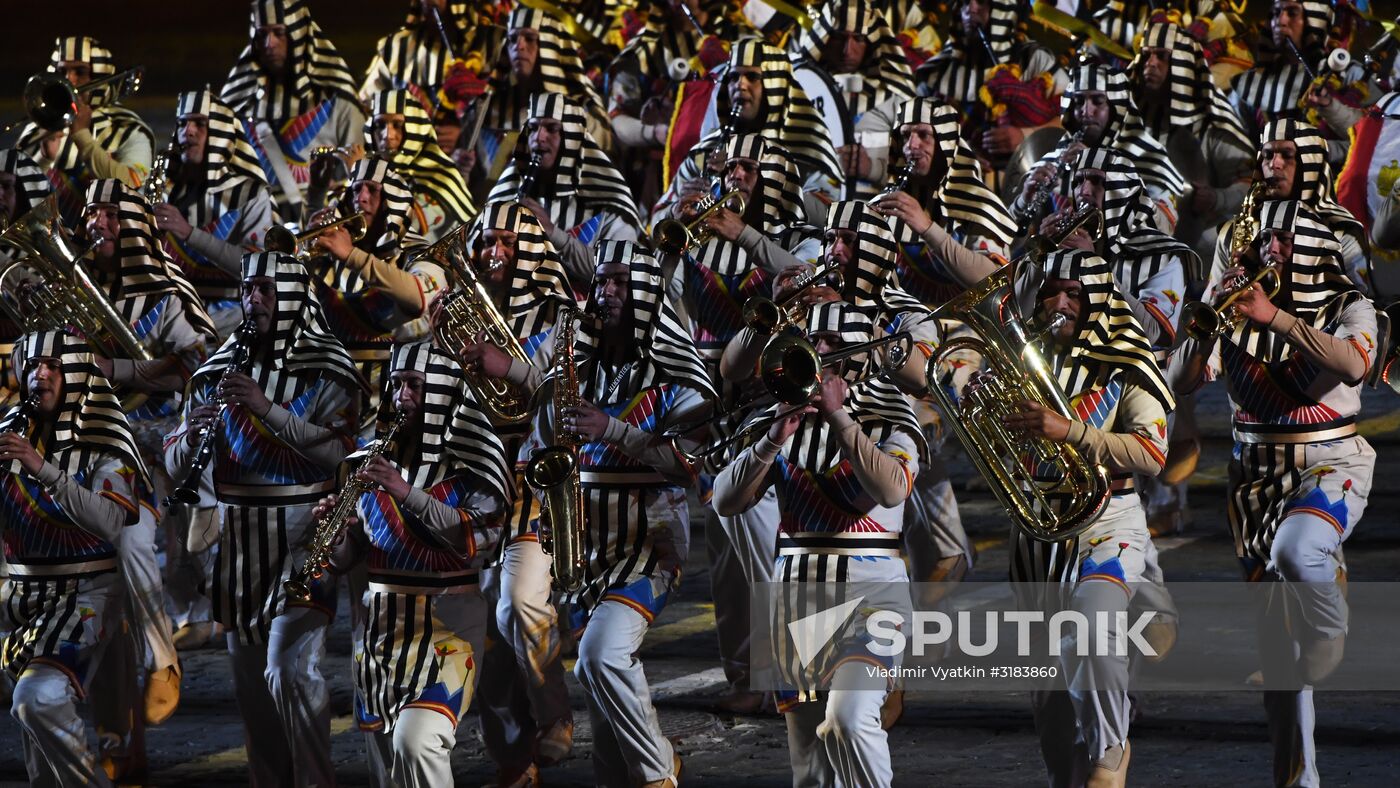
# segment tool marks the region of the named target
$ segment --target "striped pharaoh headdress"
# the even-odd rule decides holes
[[[1226,96],[1215,84],[1200,44],[1178,25],[1171,22],[1154,22],[1147,27],[1137,41],[1135,59],[1129,67],[1138,77],[1140,90],[1140,72],[1145,59],[1143,50],[1149,48],[1166,49],[1170,55],[1165,87],[1169,93],[1169,101],[1151,117],[1144,117],[1145,124],[1162,140],[1177,127],[1188,127],[1198,138],[1202,138],[1206,130],[1211,129],[1244,150],[1252,150],[1253,145],[1240,117]]]
[[[272,122],[284,121],[303,113],[315,102],[338,96],[355,101],[355,81],[346,63],[312,18],[304,0],[254,0],[251,4],[250,41],[238,58],[221,92],[221,99],[241,116]],[[276,79],[265,73],[258,61],[255,45],[260,29],[275,25],[285,25],[289,42],[287,60],[291,72],[289,80]]]
[[[870,0],[826,0],[810,28],[803,30],[791,45],[794,53],[817,63],[832,36],[839,33],[850,33],[862,36],[868,44],[861,70],[865,83],[862,94],[888,100],[892,98],[911,98],[914,93],[912,76],[901,46],[882,15]],[[855,112],[862,112],[868,107],[858,107]]]
[[[547,238],[534,215],[520,204],[512,201],[487,203],[469,230],[468,247],[474,254],[485,245],[484,234],[489,230],[503,231],[515,234],[514,259],[506,308],[502,316],[509,325],[514,336],[518,338],[534,337],[553,325],[559,306],[577,304],[557,252]]]
[[[1097,145],[1115,148],[1123,156],[1135,162],[1144,184],[1163,190],[1172,197],[1179,198],[1185,189],[1185,180],[1172,162],[1164,146],[1146,127],[1133,100],[1127,76],[1121,72],[1097,65],[1082,65],[1073,71],[1070,85],[1060,98],[1065,128],[1073,129],[1078,125],[1073,116],[1088,92],[1104,92],[1110,105],[1111,116]],[[1070,134],[1066,134],[1056,149],[1042,159],[1042,164],[1054,157],[1068,144]]]
[[[365,144],[368,149],[375,149],[375,125],[379,116],[393,114],[403,115],[403,139],[399,150],[388,157],[396,173],[410,184],[413,192],[429,196],[443,208],[448,226],[469,221],[475,210],[465,180],[453,161],[439,147],[432,121],[421,104],[406,90],[388,90],[376,93],[372,98],[364,129]]]

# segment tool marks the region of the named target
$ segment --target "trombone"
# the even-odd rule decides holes
[[[704,224],[719,209],[733,204],[732,210],[742,214],[747,206],[743,196],[739,191],[735,190],[718,197],[707,195],[697,202],[695,207],[701,213],[689,223],[674,219],[664,219],[656,223],[651,235],[652,242],[660,252],[667,254],[683,254],[692,248],[704,245],[712,236],[712,231]]]
[[[777,300],[761,296],[752,297],[746,301],[743,308],[743,319],[745,326],[757,333],[770,336],[787,327],[801,322],[809,306],[799,299],[812,287],[824,283],[839,291],[844,286],[844,277],[839,263],[831,260],[825,260],[794,283],[789,291]]]
[[[40,73],[30,77],[25,86],[22,96],[27,118],[9,123],[0,129],[1,136],[27,120],[39,127],[51,132],[63,130],[71,126],[75,115],[79,96],[115,84],[116,88],[114,101],[139,90],[144,72],[144,66],[138,66],[76,87],[65,77],[52,73]]]
[[[902,367],[912,351],[913,340],[910,332],[902,331],[892,335],[846,347],[822,356],[808,340],[793,334],[782,334],[767,344],[760,359],[760,377],[768,395],[748,399],[728,410],[711,416],[704,422],[668,430],[663,436],[689,473],[696,474],[710,458],[721,454],[735,444],[752,439],[775,424],[807,408],[820,387],[823,371],[861,354],[887,348],[883,360],[871,371],[850,384],[856,385]],[[789,406],[745,425],[729,437],[707,444],[692,452],[679,445],[682,438],[700,428],[758,404],[767,397]]]
[[[1281,281],[1275,266],[1265,266],[1248,279],[1241,280],[1235,286],[1222,291],[1224,298],[1215,306],[1199,301],[1192,301],[1182,306],[1181,331],[1177,334],[1183,340],[1188,337],[1202,343],[1212,341],[1221,336],[1231,332],[1239,325],[1243,318],[1233,307],[1234,303],[1256,284],[1260,284],[1271,301],[1281,289]]]

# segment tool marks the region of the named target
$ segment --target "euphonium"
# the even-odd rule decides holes
[[[90,250],[78,247],[60,221],[55,194],[9,225],[0,238],[0,243],[17,249],[23,254],[0,272],[0,305],[23,332],[74,328],[109,353],[136,360],[148,361],[154,359],[129,325],[108,301],[104,290],[96,285],[79,262]]]
[[[434,341],[444,351],[455,356],[464,345],[475,342],[478,334],[484,334],[486,341],[496,346],[516,360],[526,365],[530,363],[519,341],[496,307],[470,262],[457,260],[465,257],[465,224],[435,243],[419,255],[442,261],[461,278],[461,284],[441,298],[442,318],[434,328]],[[529,396],[519,387],[505,380],[488,377],[479,372],[463,368],[463,374],[495,419],[511,423],[523,421],[529,414]]]
[[[248,374],[251,368],[252,354],[258,335],[256,322],[249,316],[234,331],[234,343],[230,360],[221,375],[215,390],[220,414],[201,431],[199,442],[189,468],[181,481],[162,502],[167,507],[177,503],[188,504],[198,504],[201,478],[214,456],[223,413],[226,406],[218,392],[225,379],[232,373]]]
[[[773,335],[790,325],[802,323],[810,305],[802,302],[801,298],[809,288],[824,283],[839,291],[843,286],[843,277],[840,263],[832,260],[823,260],[822,263],[793,283],[788,291],[780,298],[775,300],[764,296],[755,296],[745,302],[742,314],[746,327],[761,335]]]
[[[556,324],[555,363],[550,375],[555,444],[536,453],[525,469],[525,479],[543,498],[540,539],[542,548],[552,556],[552,571],[555,584],[566,593],[576,590],[582,583],[585,566],[584,547],[584,501],[581,488],[578,448],[583,442],[583,437],[564,429],[563,414],[566,409],[576,408],[581,400],[574,355],[576,308],[567,307],[561,310]]]
[[[659,251],[668,254],[682,254],[692,248],[704,245],[712,236],[712,231],[707,228],[705,224],[711,215],[723,207],[729,207],[737,213],[743,213],[747,204],[740,192],[735,190],[718,197],[708,194],[695,203],[695,208],[700,214],[688,224],[676,219],[662,219],[656,223],[651,236],[653,243]]]
[[[285,591],[295,600],[305,602],[311,598],[309,582],[320,579],[329,565],[332,549],[358,505],[361,495],[375,488],[377,483],[360,479],[360,473],[366,469],[372,460],[384,454],[392,443],[397,433],[407,421],[407,411],[398,410],[390,427],[366,452],[360,462],[339,491],[336,505],[314,524],[310,543],[303,564],[284,584]]]
[[[1024,400],[1034,401],[1072,419],[1068,401],[1051,368],[1019,314],[1015,286],[1019,267],[1027,263],[1020,257],[933,311],[933,319],[964,322],[976,335],[947,339],[929,360],[925,371],[930,389],[968,453],[1018,527],[1032,539],[1055,542],[1078,535],[1089,528],[1102,513],[1111,496],[1109,473],[1104,466],[1089,462],[1074,446],[1009,431],[1002,422]],[[966,393],[961,406],[940,382],[940,367],[953,355],[967,349],[981,354],[991,368],[984,384]],[[1065,318],[1058,315],[1041,334],[1054,330]]]

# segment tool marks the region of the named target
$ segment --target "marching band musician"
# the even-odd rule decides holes
[[[685,490],[695,479],[661,434],[677,425],[692,424],[708,415],[714,393],[704,366],[665,295],[660,265],[647,253],[632,243],[609,241],[599,245],[597,274],[590,302],[599,318],[581,317],[571,358],[558,359],[556,343],[564,328],[557,324],[535,353],[530,366],[512,362],[505,377],[531,391],[540,388],[544,370],[554,368],[552,395],[535,414],[532,433],[520,451],[522,461],[561,441],[560,428],[581,438],[578,454],[583,497],[584,567],[581,587],[565,595],[574,631],[582,630],[574,674],[586,692],[594,736],[594,780],[599,784],[672,788],[679,783],[680,760],[661,730],[637,653],[646,632],[675,589],[689,549],[689,521]],[[559,370],[576,365],[577,392],[559,390],[571,376]],[[554,401],[577,393],[578,405],[557,411]],[[568,524],[557,521],[551,525],[557,543]],[[501,373],[485,357],[479,362],[488,375]]]
[[[640,216],[628,185],[587,127],[583,107],[559,93],[539,93],[530,97],[524,129],[526,158],[513,158],[490,191],[488,201],[518,200],[534,214],[577,289],[586,289],[593,276],[593,259],[598,244],[605,240],[636,241],[639,236]],[[537,160],[538,168],[532,168],[530,162]]]
[[[348,182],[351,205],[338,206],[347,216],[358,212],[363,218],[363,235],[357,239],[344,226],[325,231],[315,239],[315,248],[322,255],[310,258],[309,266],[327,325],[356,362],[372,389],[368,407],[376,407],[393,341],[410,341],[424,337],[427,331],[427,305],[447,287],[446,271],[433,259],[410,257],[422,241],[409,227],[413,198],[408,186],[385,160],[364,158],[353,165]],[[327,209],[328,219],[335,219],[334,209]]]
[[[223,525],[213,589],[216,620],[226,628],[235,691],[244,726],[251,785],[329,785],[335,782],[330,756],[329,698],[320,667],[326,631],[335,609],[335,584],[312,582],[309,601],[290,600],[283,587],[294,566],[301,566],[314,524],[312,509],[320,497],[334,490],[336,470],[352,448],[367,391],[353,360],[327,327],[306,268],[293,258],[275,253],[250,253],[244,257],[242,301],[245,315],[255,326],[256,338],[250,342],[239,331],[192,376],[181,423],[166,440],[166,467],[188,469],[206,430],[217,430],[212,472]]]
[[[243,133],[258,154],[280,216],[300,219],[308,187],[312,183],[311,154],[318,147],[350,147],[362,138],[365,120],[348,67],[311,17],[304,0],[252,0],[249,42],[233,67],[219,96],[239,117]]]
[[[1164,466],[1167,443],[1167,414],[1175,403],[1150,344],[1115,281],[1111,264],[1091,251],[1069,249],[1050,252],[1032,277],[1015,284],[1024,310],[1043,324],[1054,314],[1064,315],[1065,323],[1050,336],[1044,351],[1060,387],[1066,393],[1074,419],[1068,419],[1038,403],[1026,401],[1004,425],[1039,439],[1072,444],[1090,462],[1106,465],[1112,475],[1112,497],[1101,517],[1078,538],[1057,542],[1040,542],[1012,530],[1011,578],[1013,582],[1063,584],[1070,591],[1068,604],[1092,621],[1099,613],[1126,614],[1137,588],[1147,578],[1150,538],[1144,510],[1133,485],[1133,474],[1158,475]],[[1106,655],[1080,658],[1069,647],[1060,649],[1068,690],[1038,689],[1031,696],[1043,756],[1052,785],[1087,778],[1087,785],[1124,785],[1131,753],[1129,744],[1128,655],[1115,656],[1118,633],[1109,631],[1105,648],[1089,643],[1088,653]],[[970,286],[997,270],[997,264],[962,247],[934,222],[921,233],[940,249],[955,276]],[[976,376],[968,385],[969,391],[980,383]]]
[[[960,24],[941,49],[915,69],[914,78],[920,96],[927,96],[956,108],[963,121],[963,137],[971,142],[981,158],[995,166],[986,167],[988,176],[994,178],[1004,163],[1031,132],[1040,127],[1056,124],[1055,101],[1068,82],[1053,53],[1025,37],[1020,30],[1028,7],[1017,0],[962,0],[957,11]],[[987,89],[987,99],[980,96],[983,87]]]
[[[824,119],[840,159],[846,181],[844,197],[848,199],[870,199],[878,189],[869,154],[857,133],[857,125],[867,111],[882,104],[910,99],[915,95],[912,75],[897,40],[874,4],[866,0],[826,0],[810,28],[803,29],[793,43],[793,74]]]
[[[43,171],[34,160],[17,148],[0,148],[0,227],[7,227],[43,203],[50,195],[51,187]],[[4,393],[0,401],[9,405],[18,387],[17,371],[10,369],[10,357],[21,330],[5,315],[0,315],[0,393]],[[7,264],[17,258],[22,253],[8,245],[0,245],[0,264]]]
[[[1144,125],[1166,149],[1178,169],[1188,181],[1187,196],[1178,205],[1177,237],[1189,242],[1201,257],[1209,257],[1218,225],[1235,214],[1247,191],[1253,166],[1255,146],[1238,114],[1223,92],[1215,86],[1200,44],[1176,23],[1156,20],[1147,26],[1127,72],[1134,102],[1140,109]],[[1203,278],[1204,271],[1190,278]]]
[[[1233,308],[1242,319],[1216,340],[1188,340],[1179,352],[1188,359],[1178,370],[1177,389],[1188,392],[1217,377],[1225,378],[1234,414],[1235,459],[1230,464],[1229,523],[1246,581],[1290,583],[1286,591],[1264,591],[1270,600],[1260,620],[1265,683],[1264,701],[1269,723],[1275,784],[1318,786],[1312,686],[1332,672],[1343,657],[1348,611],[1340,585],[1346,573],[1339,551],[1365,511],[1375,463],[1375,451],[1356,430],[1361,382],[1376,359],[1377,312],[1341,270],[1341,245],[1323,217],[1298,200],[1263,202],[1255,244],[1229,267],[1213,276],[1206,295],[1217,297],[1247,285]],[[1248,281],[1262,267],[1272,267],[1282,286],[1272,301],[1259,284]]]
[[[26,768],[31,784],[111,786],[88,746],[86,726],[75,708],[88,692],[120,698],[136,694],[133,635],[123,629],[123,589],[116,546],[126,528],[137,521],[141,499],[149,494],[149,480],[118,400],[84,341],[69,334],[52,331],[26,335],[18,342],[13,363],[20,372],[22,394],[34,404],[28,415],[9,413],[6,432],[0,435],[0,461],[6,462],[3,514],[0,518],[9,577],[6,583],[4,666],[14,684],[10,711],[22,728]]]
[[[167,255],[178,263],[207,306],[221,337],[227,337],[242,319],[239,303],[239,280],[242,254],[262,246],[262,232],[277,221],[265,174],[254,150],[245,138],[232,110],[208,89],[181,93],[177,100],[176,122],[179,156],[169,163],[169,200],[151,206],[158,228],[165,233],[161,240]]]
[[[811,404],[772,425],[766,433],[729,463],[716,479],[714,505],[721,516],[736,516],[762,498],[767,487],[775,488],[781,513],[773,578],[781,583],[819,584],[845,582],[905,583],[909,579],[899,553],[904,503],[913,487],[923,441],[907,397],[894,386],[875,378],[853,384],[841,375],[827,371]],[[887,786],[893,779],[887,735],[881,725],[881,711],[887,692],[838,688],[847,672],[865,673],[866,661],[832,660],[820,668],[833,677],[833,690],[818,693],[796,681],[799,692],[784,691],[776,699],[787,719],[789,751],[794,786],[824,784]],[[821,355],[873,338],[877,329],[866,315],[845,303],[831,302],[813,306],[805,325],[807,336]],[[849,365],[864,373],[875,363],[868,357]],[[789,679],[784,666],[792,655],[776,654],[780,672]]]
[[[379,419],[379,438],[391,441],[389,448],[360,450],[345,459],[359,479],[370,484],[345,522],[346,535],[332,556],[332,570],[342,572],[362,560],[368,568],[369,584],[364,601],[369,615],[357,623],[355,663],[356,717],[366,737],[372,772],[379,783],[409,787],[453,785],[450,760],[459,720],[471,706],[485,649],[488,604],[479,587],[478,573],[500,537],[502,512],[512,494],[504,448],[453,359],[422,342],[395,345]],[[338,494],[321,500],[314,515],[324,517],[339,504]]]
[[[89,183],[84,217],[86,238],[96,245],[87,266],[96,285],[104,291],[115,310],[153,360],[135,360],[122,356],[120,347],[109,348],[112,357],[97,356],[95,362],[120,394],[145,393],[145,402],[127,412],[127,417],[152,474],[154,493],[162,497],[171,484],[161,459],[161,442],[177,414],[178,398],[192,372],[205,360],[206,346],[216,339],[216,329],[197,293],[157,241],[158,233],[144,198],[115,179],[101,179]],[[173,629],[165,607],[165,593],[155,547],[158,516],[152,500],[144,500],[140,521],[124,532],[118,548],[131,597],[133,625],[140,633],[150,660],[144,715],[146,724],[160,724],[174,712],[179,697],[181,673],[172,637]]]
[[[432,121],[440,129],[456,127],[456,118],[438,92],[453,92],[446,84],[453,78],[454,57],[463,58],[471,50],[496,51],[486,39],[492,37],[490,25],[476,25],[473,16],[477,6],[458,0],[408,0],[405,22],[400,29],[378,41],[359,93],[362,102],[369,104],[377,93],[389,90],[407,90],[425,106],[439,108]]]
[[[151,130],[137,114],[119,104],[114,85],[79,95],[73,107],[73,123],[66,129],[52,133],[30,122],[22,131],[16,146],[32,157],[46,172],[59,198],[59,207],[66,225],[74,226],[81,212],[83,196],[90,180],[97,178],[116,179],[133,188],[140,185],[152,164],[154,140]],[[77,88],[116,73],[112,53],[92,37],[68,36],[57,39],[48,70],[65,78]]]
[[[466,183],[455,164],[437,144],[435,131],[428,115],[419,102],[406,90],[385,90],[372,96],[364,135],[366,147],[391,164],[395,172],[411,186],[414,197],[415,230],[429,241],[436,241],[457,226],[470,220],[475,211]]]
[[[496,174],[493,164],[498,157],[510,155],[515,137],[510,133],[524,134],[530,114],[530,100],[536,94],[557,94],[565,97],[583,111],[585,129],[603,151],[611,147],[611,126],[602,100],[579,58],[579,45],[564,28],[560,21],[546,12],[517,4],[507,22],[507,35],[495,87],[488,101],[475,103],[473,113],[486,112],[476,158],[476,172],[487,187],[493,186],[488,177]]]
[[[542,550],[537,530],[540,503],[524,489],[523,464],[514,461],[531,428],[527,420],[514,423],[493,416],[493,426],[515,468],[512,483],[513,499],[499,550],[484,573],[482,588],[493,608],[488,621],[488,637],[500,646],[488,650],[481,662],[482,679],[480,694],[483,737],[502,786],[538,780],[538,770],[565,759],[573,747],[573,718],[563,673],[560,625],[552,599],[548,555]],[[533,356],[556,323],[560,307],[576,303],[561,261],[531,211],[515,202],[488,203],[471,228],[468,259],[497,311],[528,358]],[[460,354],[460,361],[474,371],[499,370],[509,366],[487,337],[473,337],[461,348],[443,348]],[[447,319],[438,301],[432,314],[435,336],[441,337]]]
[[[1045,155],[1028,173],[1011,207],[1013,214],[1028,219],[1030,227],[1037,227],[1043,216],[1030,215],[1040,189],[1063,189],[1065,184],[1055,182],[1066,166],[1071,166],[1085,147],[1108,147],[1137,164],[1139,175],[1156,210],[1154,222],[1168,235],[1174,231],[1177,221],[1176,207],[1185,187],[1184,179],[1171,160],[1167,151],[1145,126],[1133,102],[1127,76],[1095,64],[1077,67],[1061,99],[1065,132],[1055,149]],[[1053,200],[1041,200],[1054,213],[1058,205],[1052,205]]]
[[[756,38],[741,38],[732,45],[729,58],[710,100],[713,111],[705,116],[718,118],[719,125],[701,136],[678,167],[666,192],[652,211],[653,222],[672,213],[674,204],[694,194],[710,191],[712,178],[725,166],[725,146],[736,134],[756,134],[785,150],[804,179],[801,188],[808,215],[838,197],[844,174],[822,117],[793,74],[791,62],[781,50]]]

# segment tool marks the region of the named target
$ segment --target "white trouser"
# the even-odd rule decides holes
[[[173,630],[165,608],[165,593],[155,549],[156,520],[154,515],[143,506],[137,523],[124,529],[117,543],[123,573],[130,596],[132,628],[139,643],[144,645],[142,662],[150,672],[157,672],[176,664],[178,659],[172,638]]]
[[[483,591],[494,610],[494,616],[488,616],[490,644],[483,660],[480,692],[483,735],[490,756],[506,774],[515,774],[533,762],[535,734],[572,717],[561,658],[562,645],[557,611],[551,597],[550,557],[535,540],[516,540],[505,547],[500,565],[484,573]]]
[[[449,717],[437,711],[417,707],[402,709],[392,730],[388,732],[371,732],[366,734],[372,785],[388,788],[448,788],[454,784],[451,767],[451,753],[456,741],[456,727]]]
[[[578,655],[574,673],[586,692],[593,735],[594,780],[597,785],[623,788],[668,778],[675,779],[672,745],[662,732],[642,665],[637,656],[650,623],[636,610],[623,602],[603,601],[593,611],[578,646]]]
[[[825,693],[825,701],[799,703],[785,715],[794,788],[860,788],[890,786],[893,776],[887,735],[881,724],[881,711],[887,692],[870,689],[834,689]],[[839,666],[831,686],[858,686],[865,678],[868,663],[853,661]]]
[[[773,582],[777,537],[780,515],[775,488],[769,487],[753,508],[735,517],[722,517],[706,506],[706,540],[710,563],[711,587],[722,666],[729,684],[742,689],[748,689],[751,672],[762,672],[771,660],[771,649],[765,644],[751,644],[750,597],[753,584]]]
[[[268,643],[241,645],[233,632],[228,637],[236,696],[244,724],[250,786],[334,786],[334,769],[330,759],[329,694],[320,668],[328,620],[324,612],[302,607],[292,607],[272,621]]]
[[[168,612],[175,628],[212,622],[213,618],[212,602],[208,593],[218,555],[217,538],[206,549],[192,554],[187,547],[187,534],[190,529],[201,529],[217,523],[218,508],[200,508],[182,505],[168,507],[162,520],[166,539]]]

